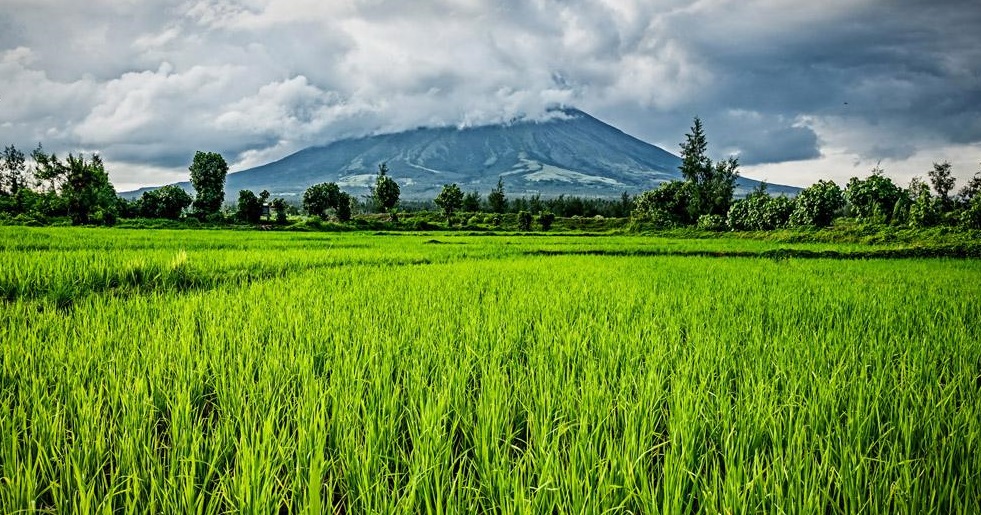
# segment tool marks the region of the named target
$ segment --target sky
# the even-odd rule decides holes
[[[844,184],[851,176],[865,177],[877,166],[902,186],[931,169],[934,162],[950,161],[959,186],[981,169],[981,13],[976,0],[527,0],[5,0],[0,15],[0,143],[29,151],[41,142],[46,151],[100,153],[118,191],[185,180],[195,150],[220,151],[235,172],[278,159],[304,148],[342,138],[431,126],[471,126],[542,115],[553,105],[576,107],[632,135],[677,154],[694,116],[702,118],[713,159],[738,154],[744,176],[803,187],[825,178]]]

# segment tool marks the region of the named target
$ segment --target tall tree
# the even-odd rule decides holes
[[[227,163],[219,153],[197,151],[189,168],[191,182],[197,193],[193,203],[194,208],[203,218],[219,213],[224,199],[224,187],[228,169]]]
[[[353,199],[347,192],[339,192],[336,209],[336,214],[339,221],[346,222],[350,220],[352,216],[352,203]]]
[[[480,195],[477,191],[473,191],[466,194],[463,200],[462,211],[474,213],[480,211]]]
[[[383,163],[378,166],[379,172],[374,186],[371,190],[371,196],[379,210],[384,213],[390,213],[393,221],[396,221],[396,215],[393,210],[398,205],[400,194],[400,190],[399,186],[388,174],[388,168],[386,163]]]
[[[0,157],[0,194],[8,194],[12,196],[16,196],[19,190],[26,185],[26,159],[24,153],[18,150],[12,145],[5,147]]]
[[[685,142],[680,144],[682,161],[680,172],[686,181],[696,184],[706,183],[712,172],[712,162],[707,155],[707,141],[701,120],[696,116],[691,127],[690,132],[685,135]]]
[[[686,182],[691,186],[688,190],[691,197],[688,203],[690,221],[696,221],[700,215],[710,214],[726,216],[732,201],[735,182],[738,177],[738,160],[734,156],[713,165],[712,161],[707,155],[707,140],[701,120],[695,116],[690,132],[685,135],[685,141],[680,144],[682,161],[679,169]]]
[[[69,216],[74,224],[102,223],[112,225],[117,217],[117,209],[116,194],[100,157],[95,154],[88,162],[81,154],[77,157],[70,154],[63,166],[65,179],[62,185],[62,195],[66,202]]]
[[[954,189],[955,179],[952,175],[951,170],[951,164],[946,161],[939,163],[933,163],[933,169],[927,172],[934,189],[937,193],[944,211],[949,211],[952,206],[952,201],[950,197],[950,191]]]
[[[453,213],[460,209],[463,203],[463,193],[456,183],[444,185],[440,193],[434,198],[434,203],[443,210],[448,223],[451,222]]]
[[[58,159],[55,154],[47,154],[43,149],[41,143],[32,151],[31,156],[35,164],[35,177],[38,181],[39,185],[46,182],[50,193],[56,192],[65,178],[67,170],[63,164]]]
[[[981,171],[978,171],[958,193],[961,201],[966,204],[970,204],[974,197],[981,195]]]
[[[496,187],[492,189],[487,198],[490,209],[493,213],[502,213],[506,212],[508,205],[507,199],[504,192],[503,180],[499,177]]]

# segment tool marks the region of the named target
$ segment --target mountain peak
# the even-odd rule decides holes
[[[381,163],[387,163],[391,176],[400,184],[403,199],[431,200],[445,184],[456,183],[465,191],[489,192],[501,179],[509,196],[541,195],[546,196],[570,195],[594,197],[616,197],[623,193],[636,194],[655,187],[665,181],[681,179],[679,170],[680,158],[660,148],[633,137],[573,107],[557,105],[549,108],[542,117],[520,117],[505,123],[464,127],[419,128],[408,131],[347,139],[305,149],[272,163],[228,175],[225,195],[231,199],[242,189],[270,191],[274,196],[299,197],[310,185],[333,181],[351,194],[367,194]],[[741,178],[738,185],[747,191],[755,186],[756,181]],[[770,186],[771,191],[783,191],[780,186]]]

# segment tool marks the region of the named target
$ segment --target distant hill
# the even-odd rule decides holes
[[[485,195],[502,178],[508,196],[559,196],[617,197],[624,192],[635,194],[655,187],[662,182],[680,179],[680,158],[658,147],[642,141],[573,108],[552,111],[552,118],[542,121],[521,120],[510,123],[466,128],[421,128],[403,132],[340,140],[324,146],[307,148],[275,162],[227,175],[226,198],[235,200],[240,189],[269,190],[273,196],[298,197],[312,184],[334,181],[354,196],[366,194],[373,183],[380,163],[387,163],[391,175],[399,184],[404,199],[432,199],[444,184],[457,183],[465,192],[476,190]],[[757,181],[741,177],[737,184],[737,194],[744,193],[758,185]],[[770,193],[796,194],[800,189],[791,186],[769,185]],[[150,188],[145,188],[126,194],[133,198]],[[179,184],[189,190],[189,182]]]

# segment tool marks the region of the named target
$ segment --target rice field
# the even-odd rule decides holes
[[[288,233],[0,227],[0,513],[981,513],[981,259],[903,258],[891,247],[777,243],[734,239],[686,240],[636,236]]]

